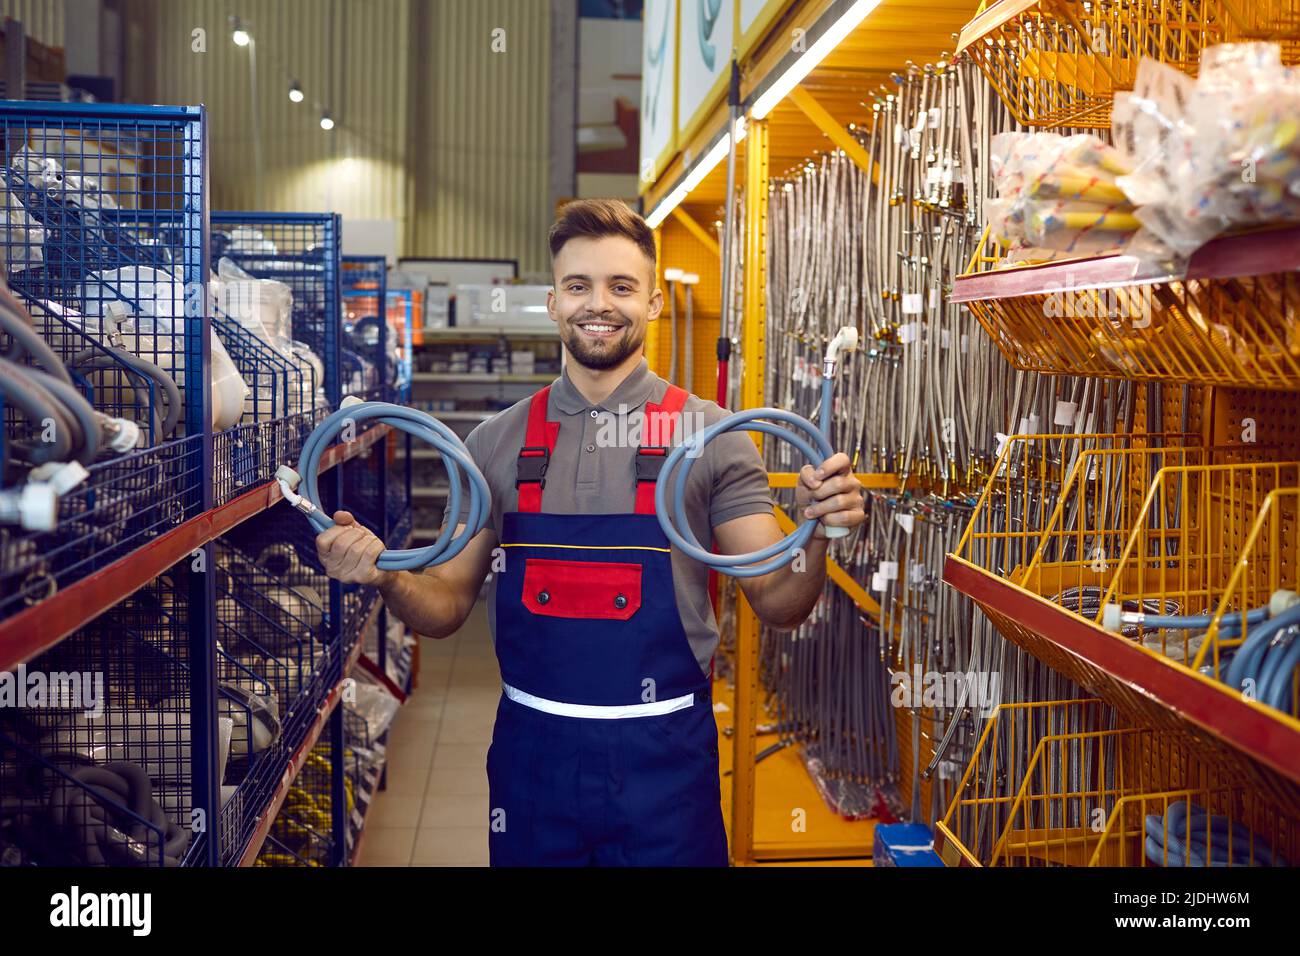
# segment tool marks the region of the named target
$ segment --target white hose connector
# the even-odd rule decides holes
[[[25,529],[36,531],[51,531],[57,526],[58,496],[53,486],[45,482],[28,482],[19,490],[0,490],[0,524],[18,524]]]
[[[289,465],[281,465],[276,470],[275,477],[280,487],[283,497],[294,508],[305,514],[309,515],[318,511],[312,503],[296,493],[302,479],[300,474]]]
[[[1140,621],[1126,621],[1125,618],[1133,615],[1126,615],[1121,605],[1112,603],[1104,606],[1102,614],[1102,625],[1106,630],[1116,633],[1120,633],[1124,624],[1141,623]],[[1135,615],[1140,618],[1141,614]]]
[[[80,462],[48,462],[31,470],[28,477],[30,482],[45,483],[52,487],[56,495],[61,497],[85,481],[89,476],[89,472]]]
[[[101,424],[102,434],[110,448],[117,453],[122,454],[139,447],[141,432],[139,427],[135,422],[121,418],[106,417]]]
[[[833,377],[835,373],[841,351],[852,351],[857,349],[859,340],[857,327],[851,326],[845,326],[840,329],[828,345],[824,360],[823,375],[827,378]]]
[[[1276,617],[1293,606],[1300,602],[1300,594],[1289,590],[1281,589],[1276,591],[1271,595],[1269,603],[1269,618]]]

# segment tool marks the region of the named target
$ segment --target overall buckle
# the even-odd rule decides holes
[[[522,482],[535,482],[544,488],[545,482],[544,477],[549,464],[550,450],[544,446],[525,446],[520,450],[516,463],[516,477],[515,486],[517,490]]]
[[[639,448],[635,457],[636,477],[637,482],[656,482],[667,456],[669,450],[668,446],[643,446]]]

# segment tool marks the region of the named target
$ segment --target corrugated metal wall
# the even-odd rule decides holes
[[[414,32],[420,53],[412,58],[416,68],[413,128],[419,130],[412,162],[416,215],[407,238],[411,246],[436,255],[517,258],[523,272],[549,269],[544,235],[554,213],[549,207],[547,161],[549,66],[549,5],[539,0],[445,0],[441,2],[417,2]],[[504,30],[505,52],[493,52],[493,30]]]
[[[7,17],[23,22],[25,34],[49,46],[60,47],[64,45],[65,13],[63,0],[0,0],[0,21]]]
[[[204,0],[134,0],[128,7],[128,98],[167,103],[203,102],[209,107],[214,209],[254,207],[248,51],[231,43],[227,18],[236,12],[256,38],[263,163],[262,207],[279,210],[337,210],[347,218],[397,220],[403,255],[518,258],[522,270],[546,270],[545,230],[551,219],[547,190],[548,3],[533,0]],[[331,134],[320,129],[317,103],[329,107],[338,125]],[[286,95],[291,78],[299,80],[308,98],[295,106]],[[206,29],[206,53],[193,52],[192,30]],[[505,53],[491,51],[495,28],[504,29]]]

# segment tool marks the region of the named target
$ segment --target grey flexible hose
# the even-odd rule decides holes
[[[19,366],[19,371],[30,380],[36,380],[54,396],[72,416],[81,434],[73,433],[74,444],[80,449],[75,459],[84,465],[92,464],[100,449],[100,415],[72,385],[40,370]]]
[[[13,340],[13,350],[6,357],[16,361],[28,356],[45,368],[48,373],[71,385],[72,379],[59,358],[27,319],[25,311],[9,291],[0,285],[0,327]]]
[[[114,346],[104,345],[104,349],[115,358],[157,384],[165,397],[166,411],[161,423],[161,434],[154,439],[154,444],[170,437],[179,422],[182,410],[182,403],[179,389],[174,379],[158,365],[127,350]],[[75,367],[114,369],[119,368],[108,360],[108,355],[87,348],[74,356],[71,364]]]
[[[52,420],[55,425],[52,442],[41,442],[31,446],[23,446],[27,451],[26,457],[34,464],[66,460],[72,448],[73,427],[66,416],[61,404],[37,382],[32,382],[20,371],[23,367],[0,359],[0,392],[10,404],[21,410],[39,429],[45,420]]]
[[[169,818],[154,798],[151,781],[140,765],[124,762],[112,762],[99,766],[85,766],[68,771],[72,781],[64,780],[51,792],[49,805],[51,821],[64,832],[80,862],[91,865],[150,865],[159,853],[165,866],[179,866],[189,842],[189,832]]]

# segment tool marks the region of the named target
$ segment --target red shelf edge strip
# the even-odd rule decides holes
[[[1278,720],[1253,707],[1216,681],[1208,688],[1204,682],[1162,661],[1153,660],[1135,646],[1098,632],[1098,627],[1043,599],[1020,590],[950,554],[945,561],[944,582],[980,602],[987,603],[1040,636],[1103,671],[1293,781],[1300,783],[1300,735]]]
[[[105,612],[195,550],[282,499],[278,484],[273,481],[247,492],[218,507],[190,519],[111,564],[70,585],[49,598],[0,622],[0,670],[10,670],[50,649],[69,634]],[[391,426],[379,425],[367,430],[353,443],[332,445],[322,457],[320,473],[366,452],[389,432]]]

